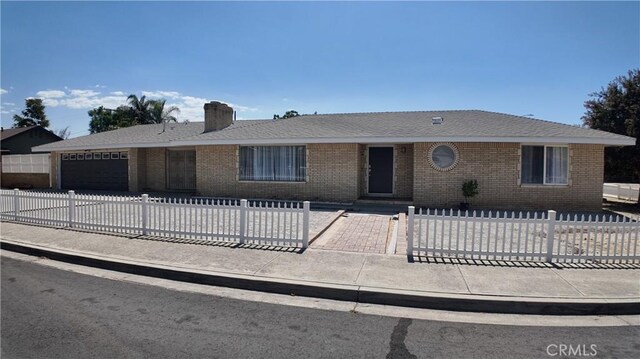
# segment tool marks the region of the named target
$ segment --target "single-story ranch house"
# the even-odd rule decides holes
[[[64,189],[94,189],[140,191],[183,191],[205,196],[345,202],[353,202],[361,198],[380,197],[413,202],[416,206],[455,207],[464,200],[461,189],[463,181],[478,180],[479,194],[471,202],[476,207],[528,209],[600,210],[602,198],[604,147],[634,145],[636,139],[611,133],[513,115],[476,110],[367,113],[312,115],[273,120],[234,120],[233,109],[219,101],[204,104],[205,121],[134,126],[38,146],[33,151],[51,152],[51,174],[54,187]]]

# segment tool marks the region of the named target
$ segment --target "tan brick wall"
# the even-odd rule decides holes
[[[357,166],[358,170],[358,192],[359,196],[367,196],[367,180],[368,170],[367,153],[368,149],[367,145],[361,144],[357,144],[358,158],[358,162]]]
[[[132,148],[128,150],[128,159],[129,191],[134,192],[139,192],[144,191],[147,187],[147,148]]]
[[[395,146],[395,153],[396,157],[394,162],[395,168],[395,179],[394,198],[411,198],[413,194],[413,144],[400,144]],[[405,152],[403,154],[403,147]]]
[[[146,173],[145,180],[145,185],[143,188],[150,191],[166,191],[166,148],[147,148],[143,150],[146,154],[144,164],[140,163]],[[138,167],[140,171],[140,166],[138,166]]]
[[[50,176],[51,188],[55,189],[59,189],[60,184],[58,176],[59,175],[58,170],[59,163],[60,159],[60,153],[58,152],[51,152],[50,157]]]
[[[459,153],[459,163],[451,171],[441,172],[433,169],[428,162],[428,153],[432,143],[415,143],[414,148],[414,202],[417,206],[454,207],[464,200],[461,189],[463,181],[477,179],[480,194],[471,200],[472,206],[478,208],[585,210],[596,211],[601,209],[603,176],[603,145],[569,145],[569,186],[519,185],[520,145],[516,143],[456,143]]]
[[[139,176],[140,174],[138,170],[138,163],[140,160],[140,149],[136,148],[133,148],[128,150],[128,183],[130,192],[137,192],[141,190],[141,187],[139,187],[140,180]]]
[[[138,187],[138,191],[142,191],[147,188],[147,148],[138,148],[137,151],[137,166],[132,169],[130,165],[130,171],[134,169],[137,173]]]
[[[309,144],[307,148],[307,182],[298,183],[284,182],[246,182],[238,180],[238,145],[196,146],[197,187],[199,194],[209,196],[283,199],[300,199],[326,201],[351,202],[358,198],[358,153],[356,144]]]

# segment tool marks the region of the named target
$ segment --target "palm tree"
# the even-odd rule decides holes
[[[150,113],[152,122],[155,123],[178,122],[176,118],[173,114],[175,113],[179,113],[180,111],[178,107],[174,106],[165,107],[166,99],[162,99],[160,100],[154,100],[150,101],[151,105]]]
[[[134,94],[130,94],[127,99],[131,110],[134,123],[141,124],[148,124],[153,123],[151,115],[151,109],[153,105],[153,101],[149,100],[146,100],[146,95],[139,98]]]

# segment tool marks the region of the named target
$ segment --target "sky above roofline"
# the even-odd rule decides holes
[[[18,3],[1,1],[1,34],[0,121],[3,127],[11,127],[13,115],[23,109],[25,97],[43,97],[54,130],[70,126],[72,136],[86,135],[89,121],[87,111],[96,106],[118,107],[130,93],[163,99],[181,108],[180,120],[203,121],[203,103],[216,99],[233,105],[240,119],[265,119],[293,108],[301,113],[332,113],[456,109],[480,109],[535,117],[570,124],[579,124],[588,95],[634,67],[640,67],[640,2],[442,3],[332,3],[122,2],[36,2]]]

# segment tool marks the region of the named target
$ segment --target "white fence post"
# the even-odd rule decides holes
[[[14,196],[14,220],[16,221],[18,220],[19,206],[20,201],[19,198],[19,189],[15,188],[13,192]]]
[[[75,198],[75,193],[72,189],[68,192],[69,198],[69,227],[74,227],[75,217],[76,213]]]
[[[553,247],[555,235],[556,211],[552,210],[549,210],[548,213],[547,236],[547,243],[546,262],[552,262],[553,252]]]
[[[413,249],[414,225],[415,211],[415,207],[413,206],[409,206],[408,208],[408,212],[407,235],[407,255],[410,261],[413,257]]]
[[[246,239],[246,228],[247,206],[247,200],[245,199],[241,199],[240,204],[240,219],[239,238],[239,242],[240,244],[244,244]]]
[[[310,202],[308,201],[304,201],[303,204],[303,239],[302,248],[305,249],[308,247],[309,243],[309,237],[310,215]]]
[[[142,194],[141,210],[142,220],[142,234],[144,235],[148,235],[148,208],[149,210],[148,194]]]

